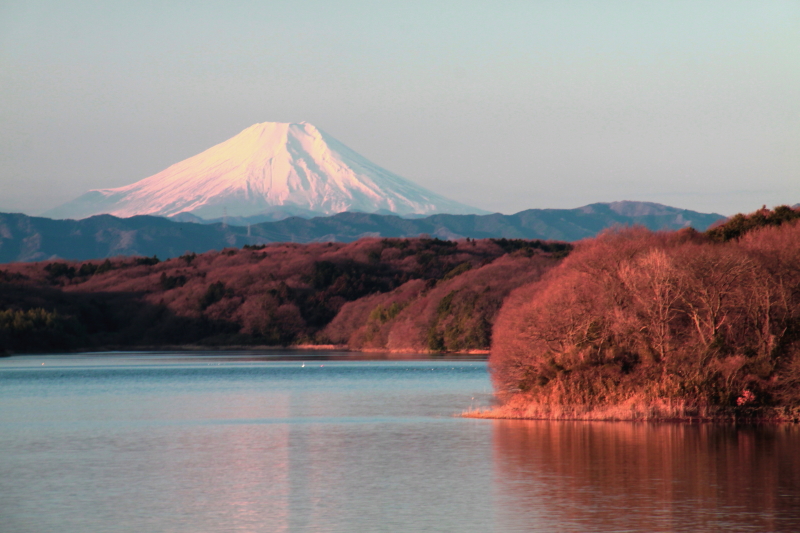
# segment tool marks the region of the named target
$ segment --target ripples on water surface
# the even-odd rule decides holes
[[[800,432],[796,426],[744,427],[704,425],[613,423],[563,423],[461,419],[452,415],[486,404],[491,388],[483,360],[368,360],[344,354],[325,357],[297,352],[283,356],[135,354],[12,357],[0,360],[0,531],[43,532],[392,531],[800,531]]]

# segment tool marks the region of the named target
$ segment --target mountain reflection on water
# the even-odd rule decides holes
[[[563,531],[800,531],[800,430],[792,425],[749,427],[710,425],[473,420],[454,416],[468,408],[487,404],[491,392],[485,361],[435,358],[364,360],[364,355],[295,353],[267,354],[124,354],[10,357],[0,362],[0,532],[281,531],[362,532],[445,531],[472,532]]]

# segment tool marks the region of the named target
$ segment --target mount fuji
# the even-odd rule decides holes
[[[376,165],[309,123],[267,123],[253,125],[226,141],[136,183],[118,188],[92,190],[69,202],[44,213],[46,217],[80,219],[100,214],[128,217],[139,215],[175,216],[188,214],[207,219],[226,216],[247,217],[283,210],[288,214],[330,215],[346,211],[405,215],[423,215],[437,213],[460,214],[483,214],[487,212],[446,198]]]

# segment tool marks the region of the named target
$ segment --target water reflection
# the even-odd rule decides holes
[[[535,531],[800,531],[800,428],[792,426],[750,428],[616,423],[563,423],[476,420],[453,417],[491,390],[485,363],[479,361],[323,359],[273,358],[251,361],[237,356],[193,357],[152,354],[124,355],[9,358],[0,362],[0,531],[43,533],[174,531],[294,532],[453,531],[464,533]]]
[[[452,417],[490,385],[483,361],[416,360],[404,361],[319,360],[312,365],[295,360],[243,361],[234,357],[194,358],[148,355],[139,360],[126,356],[101,357],[17,358],[0,362],[0,531],[29,532],[239,531],[246,532],[301,531],[339,532],[362,531],[493,531],[493,512],[486,495],[491,484],[491,422]]]
[[[499,501],[503,508],[501,530],[529,530],[534,523],[537,530],[588,531],[795,531],[800,530],[800,459],[798,452],[800,429],[795,426],[742,427],[707,425],[518,421],[496,421],[493,429],[494,463]]]

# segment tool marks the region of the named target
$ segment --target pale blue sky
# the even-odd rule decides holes
[[[129,184],[227,139],[256,121],[309,121],[381,166],[461,202],[507,214],[528,208],[575,207],[598,201],[643,200],[726,214],[800,200],[800,1],[646,1],[406,2],[171,2],[49,2],[0,0],[0,210],[37,214],[91,189]]]

